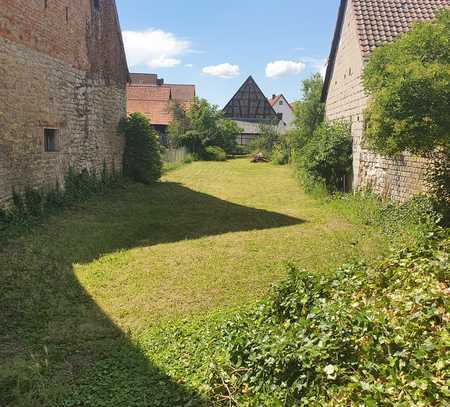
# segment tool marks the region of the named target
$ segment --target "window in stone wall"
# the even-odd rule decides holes
[[[46,128],[44,130],[44,151],[47,152],[56,152],[57,150],[57,139],[58,129]]]
[[[98,11],[100,7],[100,0],[93,0],[93,3],[94,9]]]
[[[48,0],[44,0],[44,8],[47,9],[48,7]]]
[[[65,14],[66,19],[66,23],[68,23],[69,19],[69,7],[66,7],[66,16]]]

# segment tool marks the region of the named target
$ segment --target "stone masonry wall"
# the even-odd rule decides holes
[[[364,128],[364,112],[368,99],[364,91],[361,78],[364,67],[364,61],[359,44],[356,23],[351,1],[348,1],[340,41],[336,57],[335,66],[331,77],[326,105],[326,119],[332,121],[338,119],[348,120],[351,124],[353,143],[353,189],[368,187],[374,192],[383,197],[398,201],[403,201],[412,195],[424,191],[424,178],[426,166],[425,160],[405,154],[396,159],[382,157],[363,148],[362,143]]]
[[[123,140],[117,131],[118,122],[125,114],[125,90],[115,86],[106,86],[103,80],[89,78],[86,72],[75,69],[60,61],[0,38],[0,76],[2,84],[0,88],[0,203],[11,197],[12,188],[21,189],[27,186],[40,186],[61,182],[70,165],[79,170],[85,168],[100,171],[105,161],[110,169],[113,163],[118,169],[122,162]],[[44,152],[44,127],[59,129],[56,144],[57,152]]]
[[[111,168],[113,163],[118,170],[121,166],[124,141],[117,131],[118,122],[126,115],[126,85],[128,74],[115,7],[114,0],[100,0],[98,9],[91,0],[0,0],[0,207],[11,199],[12,189],[20,190],[27,186],[38,187],[62,181],[70,165],[78,170],[87,169],[101,171],[104,162]],[[57,128],[56,152],[44,152],[44,128]]]

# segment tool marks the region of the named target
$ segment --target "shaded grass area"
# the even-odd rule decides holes
[[[201,405],[203,401],[196,390],[177,381],[155,364],[150,354],[135,337],[155,324],[249,303],[263,296],[271,284],[284,276],[282,262],[292,260],[312,271],[325,271],[355,255],[376,256],[384,249],[384,243],[371,228],[352,224],[344,220],[337,211],[306,196],[298,187],[287,169],[264,164],[255,166],[242,159],[223,163],[199,162],[168,172],[161,183],[150,187],[133,184],[91,201],[76,209],[53,216],[44,224],[3,244],[0,251],[0,406],[154,406]]]

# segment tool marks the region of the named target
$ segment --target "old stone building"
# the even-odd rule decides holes
[[[118,168],[121,164],[124,143],[117,131],[117,124],[126,113],[126,86],[128,79],[128,72],[116,7],[114,0],[0,0],[0,204],[5,204],[11,196],[13,188],[20,190],[26,186],[38,187],[62,181],[69,166],[73,166],[76,170],[87,169],[100,171],[104,162],[110,167],[114,164]]]
[[[436,11],[450,5],[450,0],[341,0],[336,27],[326,73],[322,99],[326,104],[326,120],[345,119],[351,121],[353,141],[353,184],[356,189],[367,186],[377,193],[384,197],[400,201],[424,190],[424,177],[427,164],[425,160],[408,154],[395,158],[382,157],[363,148],[362,141],[364,126],[364,112],[368,99],[362,86],[361,75],[368,57],[374,48],[386,42],[392,41],[399,35],[409,30],[413,21],[432,19]]]

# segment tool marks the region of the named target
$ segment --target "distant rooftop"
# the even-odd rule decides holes
[[[170,110],[170,103],[177,103],[186,109],[196,94],[195,85],[185,84],[164,84],[163,78],[158,78],[157,74],[130,73],[130,82],[127,93],[127,109],[128,113],[139,112],[145,114],[150,120],[153,125],[167,125],[171,122],[172,118]]]

